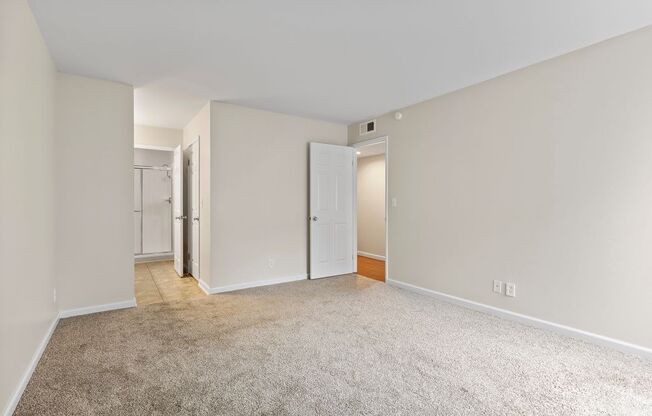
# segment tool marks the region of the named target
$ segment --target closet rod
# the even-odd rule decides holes
[[[146,169],[155,170],[170,171],[173,169],[172,168],[165,166],[160,167],[156,166],[135,165],[134,165],[134,169]]]

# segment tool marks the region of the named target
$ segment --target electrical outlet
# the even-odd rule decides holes
[[[516,295],[516,285],[517,284],[508,282],[507,284],[506,282],[506,296],[515,297]]]
[[[499,280],[493,280],[493,292],[498,293],[502,293],[502,288],[503,282]]]
[[[275,261],[274,257],[271,257],[271,255],[268,259],[268,265],[270,269],[273,268],[274,268],[275,262]]]

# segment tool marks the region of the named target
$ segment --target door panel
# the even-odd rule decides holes
[[[140,212],[134,212],[134,254],[141,254],[142,252],[141,226],[142,217]]]
[[[163,253],[172,251],[171,240],[172,232],[170,195],[171,197],[171,180],[167,171],[150,169],[146,169],[142,171],[142,198],[143,202],[142,225],[142,239],[143,253]]]
[[[142,172],[140,169],[134,169],[134,254],[142,254],[142,180],[141,182]]]
[[[353,228],[354,188],[353,164],[354,150],[349,147],[314,143],[310,143],[310,279],[353,273],[355,269],[354,258],[354,232]]]
[[[142,192],[141,185],[142,187],[141,177],[142,169],[134,169],[134,211],[140,212],[142,209]]]

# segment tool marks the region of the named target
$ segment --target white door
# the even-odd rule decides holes
[[[171,217],[172,212],[171,205],[171,182],[170,172],[164,170],[154,169],[142,169],[142,205],[143,209],[142,224],[142,241],[143,253],[168,253],[172,250],[171,243],[172,228]]]
[[[200,149],[198,140],[191,147],[191,153],[189,163],[189,180],[190,192],[191,228],[190,255],[190,272],[195,278],[199,279],[200,243],[200,207],[199,184],[199,153]]]
[[[173,228],[173,241],[174,263],[175,269],[178,275],[182,276],[184,272],[183,257],[183,228],[185,218],[183,208],[183,155],[181,150],[181,146],[177,146],[174,150],[173,157],[173,173],[172,178],[173,186],[172,199],[174,223]]]
[[[142,169],[134,169],[134,254],[142,254],[142,190]]]
[[[351,273],[355,272],[353,219],[354,203],[354,149],[349,147],[314,143],[310,143],[310,278],[313,279]]]

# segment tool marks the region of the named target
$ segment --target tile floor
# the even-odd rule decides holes
[[[196,280],[192,276],[183,277],[179,277],[175,271],[173,261],[156,261],[158,262],[140,263],[135,264],[135,289],[137,305],[140,306],[152,304],[192,299],[207,296],[199,287]]]

